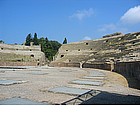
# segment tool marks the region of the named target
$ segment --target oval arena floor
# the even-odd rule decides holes
[[[82,104],[86,105],[91,104],[89,105],[98,104],[140,104],[140,90],[133,89],[129,88],[126,79],[122,76],[116,73],[102,70],[92,69],[88,69],[57,67],[52,67],[45,66],[41,67],[0,67],[0,105],[9,104],[19,104],[50,105],[54,104],[77,105]]]

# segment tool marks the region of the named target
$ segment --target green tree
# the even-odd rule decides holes
[[[49,41],[47,37],[45,39],[46,45],[47,45]]]
[[[50,41],[51,45],[52,45],[52,49],[58,51],[58,50],[61,46],[61,44],[57,41]]]
[[[4,43],[4,41],[2,40],[0,40],[0,43]]]
[[[45,38],[43,37],[39,39],[39,44],[41,44],[41,51],[44,52],[44,53],[46,57],[47,59],[48,57],[48,60],[52,61],[53,60],[53,56],[55,56],[55,55],[58,51],[59,47],[60,49],[61,44],[59,42],[55,41],[49,41],[47,37]]]
[[[27,35],[25,44],[26,46],[30,46],[31,41],[32,43],[32,38],[31,33]]]
[[[46,47],[52,49],[52,45],[50,41],[49,41],[47,37],[45,38],[46,46]]]
[[[63,44],[67,44],[67,39],[65,38],[63,42]]]
[[[38,40],[39,42],[40,45],[41,43],[41,51],[44,52],[45,52],[46,47],[46,43],[44,37],[42,37]]]
[[[28,34],[27,38],[26,36],[26,43],[25,44],[29,46],[30,46],[30,42],[32,42],[33,40],[35,46],[36,45],[41,44],[41,51],[44,52],[45,55],[48,60],[52,61],[53,60],[53,56],[55,56],[58,51],[58,50],[61,46],[61,44],[57,41],[48,40],[47,36],[46,38],[42,37],[38,39],[37,36],[36,32],[34,35],[34,37],[32,40],[31,34]]]
[[[53,40],[49,41],[49,42],[51,45],[51,47],[47,48],[47,52],[48,58],[50,61],[53,60],[53,56],[55,56],[58,51],[58,50],[61,46],[61,44],[59,42],[55,41],[51,41]]]
[[[39,41],[37,37],[37,33],[35,33],[34,36],[33,40],[34,44],[35,45],[39,45]]]

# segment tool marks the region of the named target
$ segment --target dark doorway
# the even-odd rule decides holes
[[[63,56],[65,55],[61,55],[61,58],[65,57]]]

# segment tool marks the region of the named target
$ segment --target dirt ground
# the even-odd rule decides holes
[[[42,67],[26,67],[26,69],[8,69],[4,68],[0,69],[0,80],[20,80],[25,81],[24,83],[20,84],[15,84],[6,86],[4,85],[0,85],[0,100],[6,99],[9,98],[18,97],[32,100],[33,101],[42,102],[46,102],[49,104],[59,104],[75,97],[75,96],[67,94],[49,92],[48,90],[55,87],[62,87],[60,86],[73,87],[83,89],[90,89],[95,90],[106,91],[109,93],[115,93],[125,95],[133,95],[140,96],[140,91],[138,90],[129,88],[126,79],[122,76],[116,73],[107,71],[91,69],[70,68],[65,68],[51,67],[46,66]],[[101,86],[79,85],[77,84],[72,84],[71,81],[83,78],[85,76],[89,76],[89,75],[91,71],[99,71],[105,74],[103,81],[104,84]]]

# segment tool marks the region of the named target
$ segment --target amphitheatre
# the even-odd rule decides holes
[[[59,49],[52,62],[48,63],[43,52],[41,52],[41,46],[35,46],[31,44],[31,46],[20,45],[0,44],[0,105],[9,104],[20,104],[65,105],[77,105],[81,104],[85,105],[92,104],[140,104],[140,32],[124,34],[118,32],[113,34],[106,35],[99,39],[93,40],[88,40],[72,43],[67,44],[63,44]]]

